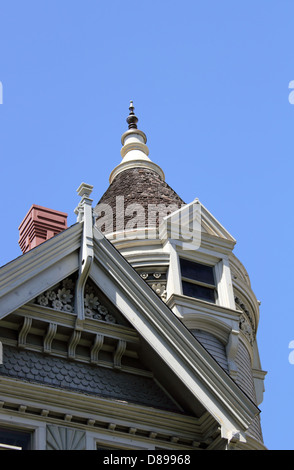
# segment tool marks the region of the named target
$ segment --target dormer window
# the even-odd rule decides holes
[[[215,303],[217,295],[216,286],[213,267],[208,265],[202,264],[182,258],[180,258],[181,275],[182,279],[182,285],[183,295],[214,303]]]

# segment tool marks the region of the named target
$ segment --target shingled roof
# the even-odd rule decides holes
[[[144,208],[145,218],[139,217],[137,228],[142,227],[158,226],[160,220],[158,216],[155,219],[155,223],[151,221],[155,218],[147,216],[156,207],[159,209],[166,209],[166,215],[181,207],[185,204],[175,191],[160,177],[158,173],[150,169],[138,167],[127,169],[117,175],[100,200],[95,208],[95,212],[105,217],[104,205],[108,205],[111,209],[106,217],[113,217],[113,232],[122,229],[126,229],[127,224],[133,219],[137,209]],[[105,224],[100,229],[105,233],[110,231],[111,224],[109,220],[104,219]]]

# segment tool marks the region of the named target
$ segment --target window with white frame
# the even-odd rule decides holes
[[[214,303],[216,302],[217,294],[216,284],[214,270],[213,266],[208,265],[192,261],[184,258],[180,258],[180,262],[182,285],[183,295]]]

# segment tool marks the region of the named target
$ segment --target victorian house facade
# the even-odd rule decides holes
[[[23,254],[0,269],[0,352],[0,449],[73,450],[113,449],[118,450],[169,450],[192,451],[238,449],[265,449],[262,437],[259,405],[262,401],[264,372],[261,367],[256,338],[259,319],[259,304],[251,287],[247,271],[233,252],[236,241],[198,199],[186,204],[166,182],[163,170],[149,158],[146,135],[137,126],[138,121],[131,102],[127,130],[122,136],[121,161],[111,173],[108,188],[95,207],[91,198],[92,186],[82,183],[78,189],[80,201],[75,210],[78,221],[68,228],[65,213],[33,205],[20,226],[20,244]]]

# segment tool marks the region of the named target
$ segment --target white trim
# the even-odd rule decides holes
[[[224,307],[235,309],[235,304],[230,271],[229,265],[227,257],[223,257],[215,266],[215,271],[216,279],[218,294],[218,304]]]
[[[34,420],[27,417],[23,417],[19,415],[15,416],[12,412],[11,414],[7,411],[4,413],[0,411],[0,425],[4,427],[10,428],[13,430],[23,431],[32,433],[32,450],[46,450],[46,423],[39,420]]]
[[[155,446],[149,443],[142,440],[136,439],[136,437],[130,437],[129,439],[124,437],[119,437],[115,435],[111,436],[106,434],[102,432],[95,432],[87,431],[86,440],[86,446],[87,450],[97,450],[97,446],[99,443],[106,446],[109,446],[109,450],[154,450]]]
[[[118,259],[120,253],[113,253],[109,241],[100,239],[98,243],[94,242],[95,255],[107,270],[107,274],[97,263],[93,263],[92,277],[99,286],[126,317],[139,333],[152,347],[174,372],[182,380],[192,393],[219,422],[221,416],[223,436],[230,436],[233,429],[246,429],[252,418],[248,422],[243,412],[247,408],[258,413],[257,409],[253,403],[248,401],[241,390],[229,379],[230,384],[226,383],[228,378],[227,374],[218,366],[205,349],[200,346],[196,345],[196,339],[191,345],[191,335],[187,335],[186,329],[183,330],[175,316],[170,316],[169,310],[156,295],[151,292],[146,296],[146,283],[139,277],[134,277],[133,268]],[[232,423],[236,417],[239,422],[238,426]],[[231,400],[234,395],[234,406]],[[113,281],[117,286],[113,289]],[[235,398],[239,402],[236,407]],[[240,394],[240,401],[236,398]],[[157,308],[156,303],[160,303]]]
[[[93,187],[82,183],[77,191],[83,197],[78,207],[79,219],[82,212],[83,228],[81,246],[79,256],[79,276],[76,284],[75,299],[75,309],[77,316],[77,322],[81,322],[85,319],[84,308],[84,289],[94,257],[93,246],[93,231],[92,208],[92,204],[93,200],[89,198]]]
[[[1,293],[0,302],[0,319],[4,317],[71,274],[79,268],[79,259],[78,250],[80,247],[83,224],[76,224],[4,266],[0,270],[0,289]]]

